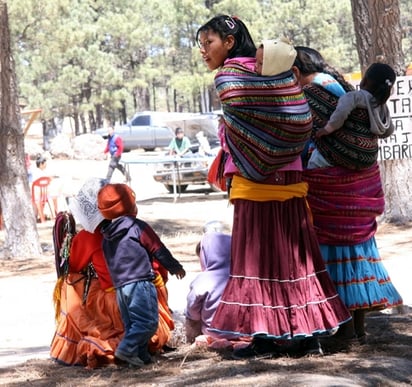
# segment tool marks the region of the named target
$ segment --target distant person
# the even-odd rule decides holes
[[[41,177],[44,177],[49,176],[47,169],[47,159],[45,156],[38,154],[40,155],[37,155],[35,163],[36,163],[36,168],[32,170],[32,181],[34,181]]]
[[[184,135],[184,132],[182,128],[178,127],[177,127],[175,131],[175,138],[170,142],[169,147],[169,155],[175,155],[181,157],[187,154],[190,150],[191,144],[189,138]]]
[[[33,175],[31,162],[30,155],[27,153],[25,153],[25,162],[27,173],[28,182],[31,184],[33,180]]]
[[[195,136],[199,143],[199,152],[198,150],[199,155],[204,156],[212,156],[213,154],[208,139],[205,135],[203,131],[199,131]]]
[[[111,157],[106,178],[106,180],[110,182],[113,174],[114,170],[117,169],[125,176],[126,182],[130,183],[131,179],[130,175],[123,165],[120,162],[124,147],[123,146],[123,140],[119,135],[115,134],[114,128],[111,124],[108,128],[108,136],[107,143],[106,147],[104,151],[105,154],[109,153]]]
[[[50,149],[50,141],[49,130],[47,122],[45,119],[42,119],[41,122],[42,126],[43,140],[43,150],[45,151],[49,151]]]
[[[51,172],[48,167],[48,159],[43,155],[39,154],[36,158],[36,167],[31,169],[31,181],[30,185],[32,190],[32,184],[37,180],[42,177],[46,177],[50,178],[50,182],[48,188],[48,196],[52,201],[53,206],[53,210],[51,216],[55,216],[58,212],[58,199],[61,195],[62,188],[61,186],[61,182]],[[36,187],[36,194],[39,190]]]
[[[231,336],[208,331],[214,315],[229,277],[230,269],[230,260],[231,236],[227,234],[223,233],[223,228],[220,222],[213,221],[206,224],[204,228],[204,234],[196,247],[196,254],[199,258],[201,268],[202,272],[197,275],[190,285],[185,312],[186,339],[190,343],[194,342],[198,336],[204,335],[209,345],[215,340],[225,338],[230,340]]]

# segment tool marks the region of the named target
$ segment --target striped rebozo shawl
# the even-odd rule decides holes
[[[328,135],[315,140],[316,147],[322,155],[330,164],[356,170],[372,166],[376,162],[378,155],[378,137],[371,132],[367,108],[363,109],[358,108],[352,111],[342,128]],[[338,97],[331,93],[320,85],[312,83],[304,86],[304,91],[312,112],[314,130],[324,126],[335,109],[338,101]]]
[[[225,62],[225,64],[215,76],[215,85],[222,104],[226,128],[226,141],[235,164],[242,176],[253,181],[263,181],[276,170],[294,161],[301,153],[310,135],[312,124],[310,110],[305,97],[292,72],[288,71],[277,76],[269,77],[258,76],[245,66],[241,60],[232,59]]]
[[[313,214],[314,223],[319,242],[328,245],[352,245],[364,242],[371,238],[375,233],[377,228],[376,217],[382,214],[384,209],[384,197],[378,164],[376,162],[373,166],[359,171],[354,171],[339,167],[320,168],[305,170],[302,177],[309,185],[309,189],[307,199]]]

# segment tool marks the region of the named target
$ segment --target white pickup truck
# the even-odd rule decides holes
[[[132,119],[127,124],[115,127],[115,133],[122,137],[124,145],[124,151],[129,151],[135,149],[142,148],[148,151],[152,151],[156,148],[166,148],[174,137],[174,132],[176,127],[180,127],[184,129],[185,134],[191,141],[195,149],[198,144],[195,135],[202,130],[205,134],[211,144],[215,143],[217,139],[217,128],[215,116],[211,114],[189,113],[180,113],[158,112],[147,111],[145,112],[136,113]],[[94,132],[106,139],[108,134],[106,128],[100,128]]]
[[[208,170],[220,146],[218,135],[218,114],[182,113],[154,112],[149,111],[138,113],[125,125],[115,127],[115,132],[123,138],[125,152],[140,148],[151,151],[164,148],[165,155],[166,149],[175,135],[175,129],[180,126],[191,142],[191,153],[186,155],[178,162],[177,185],[178,192],[184,192],[189,185],[203,185],[210,187],[207,181]],[[172,162],[166,162],[158,165],[153,175],[156,181],[163,184],[169,192],[173,192],[173,175],[176,165]],[[199,141],[196,135],[202,131],[211,149],[207,157],[199,158]],[[107,129],[98,129],[95,133],[107,138]]]

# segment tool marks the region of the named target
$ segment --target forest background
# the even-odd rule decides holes
[[[16,67],[20,105],[30,109],[42,108],[42,119],[48,121],[53,130],[64,117],[73,118],[75,135],[88,132],[102,126],[105,118],[123,124],[136,112],[145,110],[207,112],[219,108],[213,87],[213,74],[208,70],[201,59],[195,39],[197,28],[219,12],[239,16],[247,25],[256,43],[264,39],[286,36],[296,45],[310,46],[320,51],[328,62],[345,74],[360,70],[351,4],[350,0],[319,1],[315,0],[224,0],[220,1],[178,0],[169,1],[119,0],[112,2],[101,0],[20,0],[8,2],[12,46]],[[411,44],[412,14],[408,0],[399,0],[402,43],[406,67],[412,60]]]

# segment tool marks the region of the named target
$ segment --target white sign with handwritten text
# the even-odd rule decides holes
[[[391,96],[387,103],[395,128],[394,133],[388,138],[379,140],[380,144],[378,160],[412,159],[412,75],[407,76],[398,76],[393,87],[393,91]],[[359,88],[359,83],[352,82],[356,88]]]
[[[395,84],[393,88],[393,93],[387,103],[388,105],[395,128],[394,134],[385,139],[380,140],[379,160],[412,159],[412,76],[401,76],[396,78]]]

